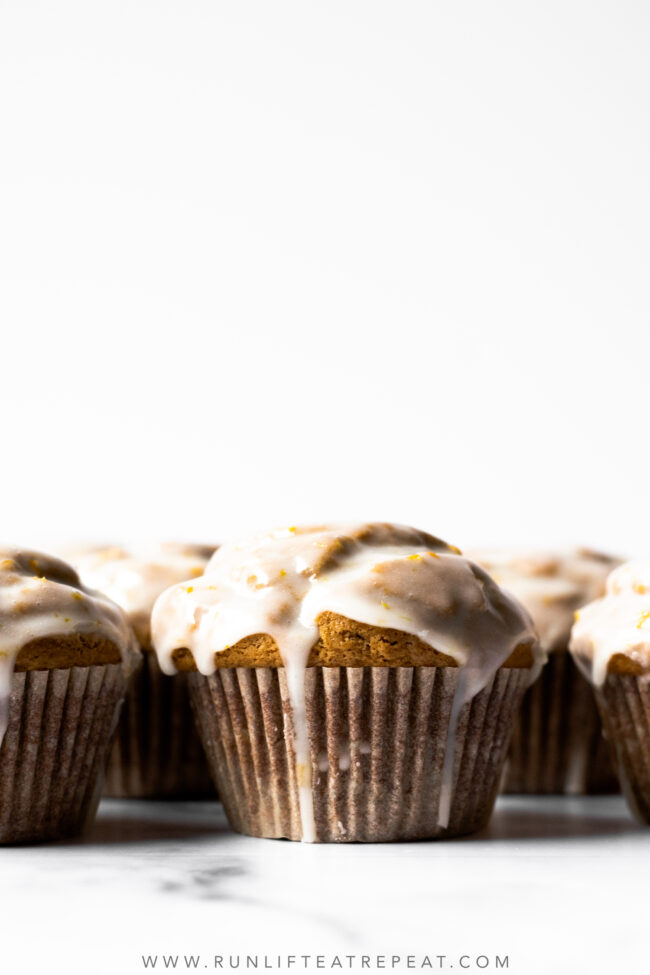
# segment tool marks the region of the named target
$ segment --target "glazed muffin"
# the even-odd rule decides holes
[[[539,667],[540,655],[530,618],[521,605],[501,591],[488,574],[445,543],[421,531],[391,524],[284,529],[220,548],[196,583],[172,587],[159,598],[152,614],[152,635],[163,671],[188,672],[199,728],[231,826],[249,835],[320,841],[382,841],[451,836],[480,829],[490,817],[509,740],[511,725],[524,690]]]
[[[618,562],[613,557],[583,549],[563,553],[476,552],[472,554],[500,585],[520,600],[530,613],[548,661],[539,678],[525,694],[520,714],[515,724],[503,787],[508,793],[544,793],[567,794],[604,793],[618,790],[618,783],[603,731],[592,689],[575,666],[567,649],[575,610],[603,593],[607,575]]]
[[[73,555],[71,559],[85,583],[107,595],[123,608],[137,636],[144,658],[144,664],[132,682],[115,739],[106,774],[105,795],[115,797],[160,798],[195,798],[214,795],[214,787],[192,714],[186,677],[173,681],[161,673],[155,654],[151,650],[150,619],[153,604],[162,591],[175,583],[194,580],[202,574],[214,547],[168,544],[155,547],[128,550],[120,547],[97,548]]]
[[[135,636],[122,610],[107,598],[84,587],[72,567],[58,559],[30,551],[2,550],[0,554],[0,843],[10,843],[56,839],[81,832],[94,816],[101,789],[102,775],[116,721],[131,676],[140,658]]]
[[[618,772],[625,795],[632,810],[641,821],[650,823],[650,563],[629,562],[615,569],[607,579],[606,595],[578,611],[572,632],[570,647],[574,659],[584,675],[594,686],[599,709],[610,742],[615,753]]]

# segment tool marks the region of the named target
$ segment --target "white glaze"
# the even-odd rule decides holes
[[[513,594],[528,610],[531,615],[542,646],[547,652],[566,650],[576,610],[603,594],[608,574],[620,561],[610,556],[584,549],[564,552],[522,552],[503,550],[478,550],[468,554],[486,569],[500,586]]]
[[[103,593],[124,609],[132,624],[137,627],[137,631],[147,639],[151,612],[156,599],[167,588],[177,583],[199,577],[203,572],[213,550],[202,546],[176,545],[170,543],[156,546],[123,548],[118,546],[100,547],[72,553],[68,556],[70,563],[76,568],[83,583],[88,587]]]
[[[584,607],[577,613],[571,636],[570,648],[576,662],[586,676],[597,686],[601,686],[606,679],[609,661],[615,654],[623,654],[642,666],[646,671],[650,671],[650,563],[629,562],[615,569],[607,579],[605,595]]]
[[[531,620],[521,606],[500,590],[484,571],[439,540],[415,530],[398,526],[348,526],[304,529],[285,529],[221,547],[212,557],[203,576],[192,583],[173,586],[156,601],[152,616],[152,640],[164,672],[174,673],[173,652],[179,648],[190,648],[200,673],[211,674],[216,668],[215,655],[250,635],[267,634],[274,638],[286,668],[296,729],[295,745],[304,840],[314,839],[309,747],[304,705],[304,674],[311,649],[319,638],[317,619],[325,610],[370,625],[408,632],[456,661],[464,669],[459,681],[449,729],[449,743],[452,747],[459,710],[488,683],[518,644],[535,642]],[[452,766],[446,760],[439,817],[443,827],[448,822]]]
[[[83,586],[73,568],[60,560],[37,552],[1,549],[0,554],[0,747],[7,727],[12,676],[17,656],[25,645],[38,638],[71,636],[77,634],[91,634],[109,640],[119,648],[125,668],[130,672],[136,665],[138,652],[134,634],[122,610],[106,597]]]

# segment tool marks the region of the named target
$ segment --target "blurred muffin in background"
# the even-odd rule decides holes
[[[622,786],[631,809],[642,822],[650,823],[650,563],[630,562],[616,568],[608,578],[605,596],[584,607],[577,613],[571,636],[570,649],[577,666],[594,686],[601,717],[614,752]]]
[[[120,706],[140,657],[137,641],[123,611],[108,598],[83,586],[73,568],[61,560],[36,552],[0,549],[0,843],[30,842],[57,839],[82,832],[94,816],[101,791],[102,776]]]
[[[569,794],[604,793],[618,791],[618,784],[591,687],[575,666],[567,649],[575,611],[603,593],[607,575],[621,560],[586,549],[563,552],[524,552],[479,550],[470,553],[505,590],[517,597],[530,612],[543,648],[548,653],[548,661],[539,678],[524,696],[521,713],[515,725],[504,783],[504,792]]]
[[[488,822],[497,793],[514,718],[524,690],[538,671],[541,656],[528,612],[455,548],[424,532],[395,524],[289,527],[220,547],[195,585],[180,584],[163,592],[152,613],[153,641],[164,671],[189,676],[199,727],[229,821],[236,830],[256,836],[327,842],[371,842],[450,837],[478,830]]]
[[[151,646],[150,622],[151,610],[157,597],[168,587],[181,582],[191,583],[201,575],[215,546],[170,544],[144,548],[100,547],[75,553],[70,557],[85,585],[105,594],[123,608],[135,632],[144,655],[144,664],[135,677],[127,697],[106,773],[105,795],[113,797],[154,798],[196,798],[215,794],[210,773],[196,729],[190,703],[186,679],[171,680],[161,672]]]

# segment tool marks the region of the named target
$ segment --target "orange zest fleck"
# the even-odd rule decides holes
[[[650,618],[650,611],[646,611],[641,614],[637,623],[637,628],[641,630],[644,625]]]

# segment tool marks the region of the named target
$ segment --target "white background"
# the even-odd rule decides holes
[[[171,538],[214,541],[253,528],[335,518],[380,518],[414,523],[463,546],[488,543],[591,544],[625,554],[648,554],[648,376],[650,372],[650,6],[640,0],[440,2],[121,0],[0,0],[0,200],[1,538],[49,549],[81,541]],[[427,944],[429,919],[440,950],[512,949],[518,975],[552,971],[636,972],[648,844],[618,846],[608,834],[589,841],[458,845],[346,853],[264,846],[278,869],[267,870],[250,840],[251,885],[233,884],[211,914],[181,893],[164,902],[144,896],[160,870],[219,858],[219,842],[190,854],[183,845],[128,849],[75,861],[86,879],[78,883],[65,851],[5,854],[0,965],[16,972],[37,970],[28,959],[43,958],[48,971],[120,971],[141,951],[213,947],[211,917],[223,949],[224,927],[238,950],[256,930],[261,950],[268,930],[291,946],[296,899],[322,919],[322,949],[340,873],[348,928],[364,916],[364,937]],[[245,898],[277,904],[262,918]],[[327,871],[326,904],[318,900],[320,869]],[[368,875],[356,868],[376,856]]]
[[[650,7],[642,2],[312,2],[196,0],[55,3],[0,0],[0,275],[2,331],[2,536],[9,542],[51,548],[70,541],[172,538],[215,540],[253,528],[335,518],[380,518],[414,523],[459,544],[580,542],[640,556],[649,551],[647,401],[650,364],[650,57]]]

